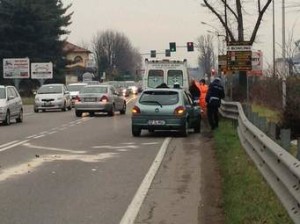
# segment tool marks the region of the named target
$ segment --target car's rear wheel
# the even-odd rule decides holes
[[[80,111],[75,110],[75,113],[76,117],[81,117],[82,116],[82,112]]]
[[[64,107],[63,105],[62,111],[66,111],[67,109],[66,102],[64,102]]]
[[[125,114],[126,112],[126,102],[124,102],[122,110],[120,110],[120,114]]]
[[[141,134],[141,129],[135,126],[132,126],[132,135],[135,137],[139,137]]]
[[[186,137],[188,136],[188,120],[186,120],[185,123],[181,128],[180,132],[181,136]]]
[[[8,110],[6,114],[5,120],[2,122],[6,125],[10,125],[10,111]]]
[[[115,108],[114,104],[113,104],[110,111],[108,112],[108,116],[114,116],[115,114]]]
[[[17,119],[16,117],[16,122],[20,123],[23,122],[23,110],[21,109],[19,113],[19,115]]]
[[[201,119],[198,120],[200,121],[196,123],[194,127],[194,132],[196,133],[200,133],[201,125]]]

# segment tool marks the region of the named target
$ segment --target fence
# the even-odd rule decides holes
[[[219,111],[222,116],[228,118],[238,121],[237,131],[240,139],[241,144],[256,165],[258,169],[272,188],[287,211],[292,220],[296,223],[300,223],[300,162],[264,132],[250,122],[246,116],[240,103],[236,102],[230,102],[222,101],[222,103]]]

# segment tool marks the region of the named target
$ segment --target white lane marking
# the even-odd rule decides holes
[[[101,161],[116,157],[118,153],[99,153],[101,154],[93,155],[67,155],[63,154],[59,155],[48,155],[42,156],[38,158],[35,158],[25,163],[16,166],[1,170],[0,177],[0,181],[6,180],[8,178],[14,175],[20,175],[30,173],[39,166],[46,162],[50,162],[60,160],[68,161],[75,160],[92,163]],[[53,174],[56,172],[52,172]]]
[[[142,145],[155,145],[159,143],[157,142],[151,142],[147,143],[142,143]]]
[[[120,224],[133,224],[139,211],[142,204],[147,194],[153,180],[158,170],[161,163],[166,152],[167,147],[171,140],[171,138],[166,138],[163,143],[157,155],[144,179],[138,189],[133,199],[127,209],[125,213],[120,222]]]
[[[23,145],[30,148],[41,149],[53,151],[66,152],[70,153],[79,154],[88,153],[85,151],[77,151],[65,149],[50,147],[39,146],[33,145],[29,143],[27,143]]]
[[[10,145],[16,142],[19,142],[16,140],[14,141],[13,141],[0,145],[0,148],[4,147],[8,145]]]
[[[32,138],[36,139],[41,138],[45,136],[46,135],[38,135]]]
[[[33,138],[38,135],[32,135],[25,138],[29,139]]]
[[[122,144],[129,145],[136,144],[133,142],[130,142],[126,143],[120,143]]]
[[[29,141],[30,140],[23,140],[25,141],[21,141],[14,144],[12,144],[6,147],[0,148],[0,152],[4,151],[8,149],[12,148],[25,143]]]
[[[52,131],[48,133],[50,135],[58,132],[56,131]]]
[[[116,146],[104,145],[102,146],[94,146],[91,148],[100,149],[120,149],[127,148],[131,148],[135,149],[139,147],[137,146],[132,145],[124,146]]]

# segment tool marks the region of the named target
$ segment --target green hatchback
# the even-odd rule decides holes
[[[183,89],[169,88],[158,88],[154,89],[147,89],[142,92],[132,110],[132,136],[140,136],[143,129],[152,132],[158,130],[172,130],[179,131],[183,137],[187,137],[189,129],[193,128],[195,133],[199,133],[201,124],[201,110],[198,104],[193,102],[190,94]]]

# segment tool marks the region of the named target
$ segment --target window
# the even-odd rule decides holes
[[[164,74],[163,70],[149,70],[148,77],[148,87],[152,88],[156,88],[159,85],[164,82]]]
[[[179,83],[180,86],[183,86],[183,71],[181,70],[169,70],[167,74],[167,84],[168,86],[172,86],[173,87],[175,83]]]
[[[108,90],[107,87],[102,87],[103,86],[99,87],[85,87],[80,90],[80,93],[107,93]]]
[[[139,102],[142,104],[153,104],[158,103],[162,105],[173,105],[177,103],[178,103],[179,99],[178,92],[174,91],[145,91],[141,97]]]
[[[82,57],[81,56],[77,56],[74,58],[74,62],[77,63],[82,63],[83,61]]]
[[[6,93],[5,88],[0,88],[0,99],[6,99]]]

